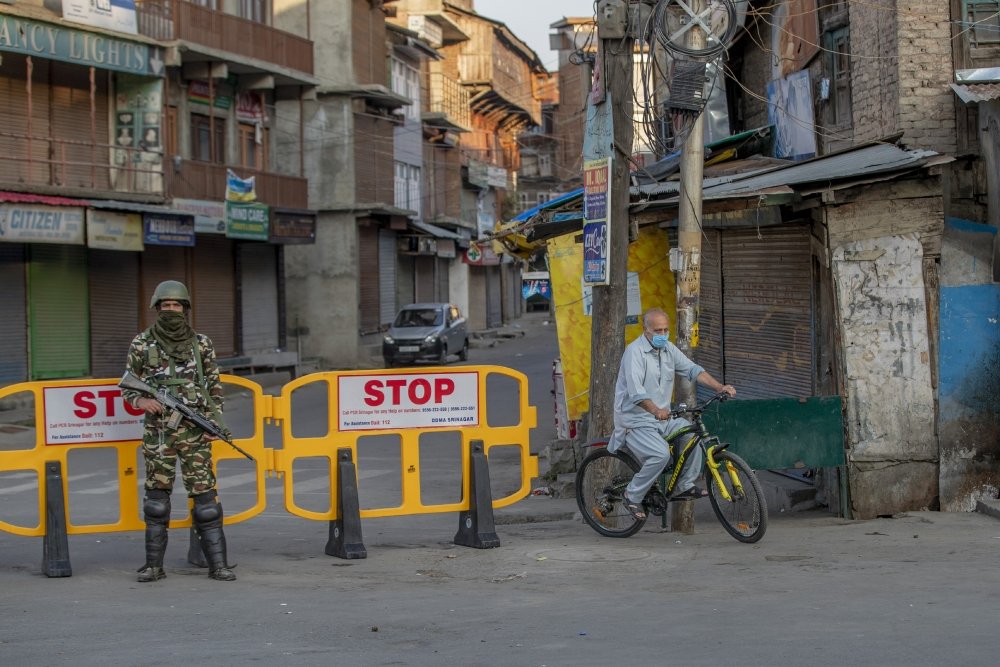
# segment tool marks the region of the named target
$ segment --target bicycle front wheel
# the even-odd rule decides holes
[[[640,530],[645,521],[637,519],[623,506],[622,500],[625,489],[641,466],[630,456],[622,452],[610,452],[605,448],[596,449],[584,459],[576,475],[576,495],[579,508],[586,522],[601,535],[622,538],[628,537]]]
[[[706,475],[710,502],[717,517],[729,534],[741,542],[752,543],[759,541],[763,536],[767,527],[767,513],[766,504],[760,484],[754,472],[744,460],[735,454],[728,451],[723,451],[714,457],[721,464],[719,472],[723,485],[730,498],[726,499],[715,477],[706,468]]]

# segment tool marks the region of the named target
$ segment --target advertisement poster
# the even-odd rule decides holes
[[[117,32],[137,34],[137,24],[135,4],[134,0],[62,0],[63,19],[77,23],[89,25]]]
[[[0,209],[0,241],[19,243],[47,243],[84,244],[84,208],[62,207],[28,204],[1,204]]]
[[[584,161],[584,217],[583,278],[586,283],[592,285],[605,285],[609,283],[609,191],[611,158]]]
[[[430,373],[351,375],[338,377],[338,427],[340,431],[353,431],[410,428],[457,427],[480,425],[479,376],[478,372],[432,372]]]
[[[263,204],[253,203],[245,203],[226,201],[226,218],[227,222],[226,235],[229,238],[248,240],[267,241],[269,237],[269,207]]]
[[[119,442],[141,440],[143,431],[143,410],[127,405],[121,396],[121,389],[115,384],[87,386],[45,387],[43,391],[45,445],[60,445]]]
[[[569,419],[576,420],[589,409],[590,360],[592,321],[588,294],[591,289],[582,282],[583,252],[581,244],[575,242],[572,234],[548,240],[549,269],[557,326],[557,331]],[[638,241],[629,244],[627,296],[628,323],[625,327],[625,342],[629,343],[641,334],[640,315],[646,308],[662,307],[669,315],[673,324],[676,307],[676,292],[674,276],[664,258],[669,251],[667,236],[661,230],[651,227],[641,227]]]

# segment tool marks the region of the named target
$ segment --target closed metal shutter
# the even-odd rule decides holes
[[[487,266],[486,269],[486,293],[487,301],[486,324],[487,328],[496,328],[502,326],[503,322],[502,317],[502,290],[500,274],[500,266]]]
[[[277,247],[271,244],[247,242],[239,244],[240,266],[241,352],[249,355],[255,352],[273,351],[279,347],[277,253]]]
[[[693,351],[693,360],[704,368],[715,378],[721,382],[726,382],[723,364],[722,311],[722,278],[720,260],[720,231],[712,229],[704,229],[701,242],[701,277],[699,301],[700,307],[698,318],[699,324],[699,344]],[[701,398],[706,398],[713,392],[698,384],[698,391]]]
[[[809,231],[804,224],[755,229],[728,230],[721,233],[722,262],[725,382],[735,385],[743,398],[797,397],[812,395],[813,340],[811,290],[811,261]]]
[[[93,123],[91,113],[90,68],[53,61],[50,64],[50,87],[51,129],[53,141],[53,175],[52,184],[78,188],[110,189],[109,172],[94,165],[107,163],[107,149],[97,147],[109,145],[108,72],[97,68],[94,73]]]
[[[25,272],[24,246],[22,244],[0,243],[0,284],[4,285],[0,292],[0,308],[4,316],[0,319],[0,385],[26,381],[28,377],[28,361]]]
[[[359,225],[358,232],[359,262],[359,293],[360,325],[363,333],[370,333],[378,330],[380,321],[379,297],[379,274],[377,270],[379,253],[378,236],[378,228],[372,224],[367,225]]]
[[[415,302],[414,269],[414,257],[411,255],[397,255],[397,292],[396,294],[397,302],[401,307]]]
[[[28,293],[31,360],[31,379],[38,380],[86,376],[90,374],[90,352],[86,250],[85,246],[44,244],[32,244],[29,248]]]
[[[483,330],[487,328],[486,321],[486,268],[479,266],[469,266],[469,281],[468,298],[469,302],[468,327],[471,331]]]
[[[156,312],[149,308],[150,301],[157,285],[166,280],[175,280],[183,282],[191,291],[192,286],[189,268],[190,264],[190,256],[189,249],[185,247],[146,245],[140,259],[140,270],[142,286],[142,294],[140,302],[140,329],[144,329],[150,326],[156,319]]]
[[[379,244],[379,300],[380,324],[387,325],[393,321],[397,309],[396,302],[396,233],[390,230],[380,229],[378,238]]]
[[[235,253],[233,241],[219,235],[202,235],[197,237],[193,252],[192,282],[189,286],[192,292],[192,325],[197,332],[209,336],[213,342],[217,356],[226,357],[236,355],[236,326]]]
[[[106,378],[120,377],[125,367],[128,349],[132,339],[139,331],[139,313],[148,303],[140,304],[139,261],[140,253],[108,250],[89,249],[88,254],[88,269],[90,293],[91,372],[95,377]]]
[[[435,282],[434,271],[436,258],[425,256],[417,256],[415,259],[416,275],[416,300],[419,302],[431,302],[435,301]]]
[[[450,293],[449,268],[451,260],[439,258],[437,260],[437,301],[444,302],[451,302]]]

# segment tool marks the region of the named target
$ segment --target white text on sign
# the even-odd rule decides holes
[[[479,381],[477,372],[429,373],[390,375],[352,375],[338,377],[338,396],[339,430],[343,431],[412,428],[453,427],[476,426],[480,424]]]

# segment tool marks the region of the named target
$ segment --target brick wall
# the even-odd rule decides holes
[[[948,85],[954,79],[948,4],[939,0],[911,0],[897,3],[887,0],[873,0],[865,4],[852,4],[850,18],[853,59],[852,74],[855,138],[857,142],[875,139],[900,131],[904,132],[903,142],[910,146],[950,153],[956,152],[956,126],[953,94]]]

